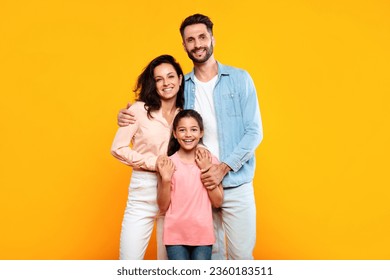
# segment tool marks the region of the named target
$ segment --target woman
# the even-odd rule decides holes
[[[118,129],[111,148],[112,154],[123,163],[133,167],[129,190],[129,194],[122,225],[120,244],[120,260],[129,259],[136,260],[143,259],[159,209],[156,201],[157,189],[156,163],[159,156],[166,155],[168,143],[170,138],[172,121],[178,112],[184,107],[184,91],[183,72],[180,66],[171,55],[162,55],[152,60],[138,78],[135,90],[138,99],[129,109],[135,116],[135,123]],[[166,258],[165,250],[161,242],[162,221],[157,221],[157,230],[158,259]]]

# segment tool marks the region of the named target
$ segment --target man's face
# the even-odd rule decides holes
[[[212,35],[208,31],[205,24],[195,24],[187,26],[184,30],[183,41],[183,45],[187,53],[189,58],[195,63],[203,63],[207,61],[213,54],[213,49],[214,39]]]

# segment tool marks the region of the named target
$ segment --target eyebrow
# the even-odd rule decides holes
[[[175,72],[170,72],[168,73],[166,74],[168,75],[175,74]],[[160,75],[156,75],[158,76],[154,76],[154,78],[161,77],[163,76]]]
[[[195,126],[188,127],[190,128],[199,128],[199,129],[201,128],[197,125]],[[177,129],[182,128],[188,128],[184,126],[178,126]]]
[[[205,36],[207,36],[207,32],[203,32],[195,36],[190,36],[185,39],[185,40],[192,39],[196,37]]]

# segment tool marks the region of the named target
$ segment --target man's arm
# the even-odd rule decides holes
[[[128,103],[126,108],[121,109],[118,113],[117,118],[117,120],[118,126],[122,127],[127,126],[131,124],[134,124],[136,120],[134,114],[133,114],[128,110],[131,106],[133,104],[129,103]]]
[[[240,99],[240,104],[242,115],[244,134],[231,153],[228,154],[223,160],[223,162],[217,165],[213,165],[208,171],[202,174],[201,178],[204,185],[208,187],[218,186],[229,171],[237,172],[253,155],[255,150],[262,140],[263,136],[263,132],[260,111],[255,87],[252,79],[248,73],[245,71],[236,77],[234,83],[239,85],[239,92],[241,92]]]
[[[209,151],[202,148],[196,151],[196,161],[198,165],[201,170],[201,180],[203,184],[206,188],[211,190],[219,185],[226,174],[232,169],[224,163],[212,163],[212,159],[211,155]]]
[[[263,139],[263,132],[262,123],[259,105],[255,86],[251,77],[248,72],[245,71],[237,77],[235,82],[238,84],[240,93],[240,104],[242,116],[243,129],[244,133],[239,142],[235,146],[233,151],[224,157],[223,162],[230,167],[232,171],[236,172],[253,156],[256,149]]]
[[[205,171],[201,174],[201,178],[202,182],[206,188],[211,189],[220,184],[221,184],[222,180],[231,169],[226,163],[223,162],[219,164],[212,164],[210,168],[207,170],[203,170]]]

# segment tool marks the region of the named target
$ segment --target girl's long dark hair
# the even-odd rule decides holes
[[[156,83],[154,77],[154,69],[161,64],[166,63],[171,64],[174,68],[178,77],[182,77],[182,82],[179,88],[176,101],[176,107],[182,109],[184,105],[184,75],[181,67],[171,55],[161,55],[152,60],[145,68],[138,78],[134,91],[137,97],[137,101],[143,101],[145,104],[145,108],[147,111],[148,117],[151,118],[151,112],[159,110],[161,107],[161,100],[157,92],[156,87]]]
[[[204,130],[203,120],[200,114],[196,111],[191,109],[186,109],[188,110],[183,110],[178,113],[175,118],[173,122],[173,124],[172,131],[176,131],[179,121],[183,118],[194,118],[197,122],[201,131],[205,131]],[[170,140],[168,146],[168,156],[172,155],[180,149],[180,146],[177,140],[174,136],[172,132]],[[202,139],[201,138],[200,143],[202,143]]]

